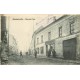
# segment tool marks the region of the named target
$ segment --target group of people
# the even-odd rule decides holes
[[[47,57],[51,57],[52,56],[54,58],[56,58],[56,52],[51,45],[49,51],[48,49]],[[34,53],[35,58],[37,58],[37,50],[35,48]],[[20,57],[23,57],[22,52],[21,50],[20,55]],[[27,53],[26,52],[26,54],[27,54]]]
[[[54,58],[56,58],[56,52],[51,45],[49,51],[48,49],[47,57],[51,57],[52,56]],[[35,48],[34,55],[36,59],[37,57],[37,50]],[[52,54],[52,55],[51,56],[51,54]]]
[[[50,57],[52,53],[52,57],[55,58],[56,58],[56,52],[53,48],[51,45],[47,55],[49,57]]]

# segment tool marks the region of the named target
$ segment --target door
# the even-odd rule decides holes
[[[65,59],[76,59],[76,38],[72,38],[74,39],[71,39],[63,41],[63,55]]]

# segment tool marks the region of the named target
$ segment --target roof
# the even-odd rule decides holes
[[[37,34],[47,28],[51,26],[49,25],[51,25],[64,18],[68,16],[69,15],[64,15],[62,16],[50,24],[45,27],[44,27],[39,30],[38,29],[34,32],[33,36],[35,34]]]
[[[40,27],[33,33],[32,38],[36,32],[37,33],[45,27],[42,26]]]

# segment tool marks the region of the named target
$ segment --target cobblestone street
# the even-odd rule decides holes
[[[66,60],[53,58],[42,58],[40,57],[34,58],[34,56],[22,56],[24,57],[16,56],[18,57],[12,60],[9,60],[9,63],[7,64],[12,65],[73,65],[80,64],[80,61],[76,61],[75,59],[75,61],[71,60]],[[12,58],[11,57],[11,59],[12,59]]]

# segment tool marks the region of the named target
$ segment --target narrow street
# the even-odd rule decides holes
[[[10,59],[8,64],[11,65],[73,65],[80,64],[80,61],[66,60],[61,59],[49,58],[39,58],[41,57],[34,58],[34,56],[28,56],[30,55],[21,57],[20,56],[14,57],[16,58],[12,60],[12,57],[11,60]]]
[[[2,14],[0,15],[1,23],[1,34],[0,38],[1,46],[1,64],[7,64],[8,62],[8,65],[69,65],[80,64],[80,24],[79,26],[78,22],[80,22],[80,15],[66,15],[60,14],[62,15],[48,14],[39,14],[35,15],[31,14],[19,14],[21,15],[15,14],[10,15],[8,14]],[[35,56],[35,57],[31,54],[33,54],[33,52]],[[60,59],[63,57],[64,55],[64,59]],[[56,58],[50,58],[52,57],[58,57]],[[45,56],[46,54],[48,57],[48,58]],[[69,25],[66,24],[68,23]],[[37,58],[35,58],[36,57],[37,55]],[[67,59],[69,60],[64,60]],[[75,60],[78,59],[79,59],[79,60]]]

